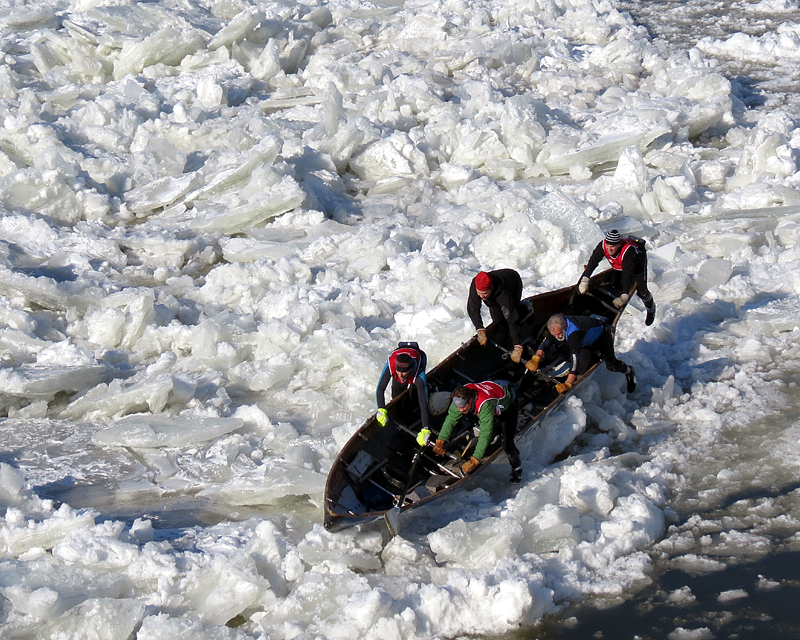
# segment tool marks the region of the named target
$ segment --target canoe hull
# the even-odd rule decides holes
[[[333,531],[382,519],[388,510],[401,513],[424,506],[456,489],[478,483],[483,469],[504,457],[499,436],[490,444],[482,464],[465,477],[459,467],[474,449],[477,422],[473,416],[465,416],[449,439],[447,456],[437,456],[427,447],[412,479],[408,480],[413,458],[419,447],[414,440],[420,426],[418,401],[406,390],[387,404],[389,422],[382,428],[373,415],[369,417],[342,448],[329,473],[324,499],[324,527]],[[512,345],[504,323],[494,323],[487,328],[488,345],[480,346],[473,337],[426,374],[431,399],[447,399],[451,390],[459,385],[486,380],[506,380],[514,386],[519,400],[520,412],[516,441],[521,444],[540,426],[542,419],[587,382],[600,364],[599,360],[581,377],[567,394],[557,394],[554,384],[565,374],[563,364],[569,353],[554,354],[542,364],[542,371],[532,374],[521,364],[513,363],[508,356]],[[615,328],[624,308],[616,309],[610,302],[620,293],[613,288],[614,271],[608,270],[593,277],[589,295],[577,295],[574,286],[534,296],[523,301],[533,308],[523,324],[524,359],[530,357],[546,331],[545,322],[554,313],[573,315],[592,314],[602,316]],[[435,435],[442,426],[445,414],[431,415],[431,428]],[[407,486],[410,487],[403,505],[396,505]]]

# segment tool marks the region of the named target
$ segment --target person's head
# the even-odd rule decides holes
[[[478,392],[473,389],[463,386],[458,386],[451,394],[451,400],[463,415],[467,413],[474,407]]]
[[[562,314],[555,314],[548,319],[547,328],[550,333],[556,340],[561,341],[565,340],[566,336],[566,320]]]
[[[491,276],[487,273],[481,270],[475,278],[476,291],[478,295],[482,300],[486,300],[489,296],[493,287]]]
[[[620,249],[622,245],[622,240],[618,230],[614,229],[605,233],[605,243],[607,248],[610,255],[615,256]]]
[[[403,383],[411,374],[414,368],[414,360],[408,353],[399,353],[395,360],[395,371],[398,378]]]

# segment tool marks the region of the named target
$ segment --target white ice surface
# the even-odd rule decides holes
[[[749,3],[743,13],[781,23],[758,34],[708,35],[686,52],[652,39],[612,2],[584,0],[413,0],[373,4],[355,1],[142,3],[89,0],[46,0],[40,3],[8,2],[0,11],[0,104],[0,537],[0,637],[163,640],[322,639],[413,640],[514,634],[577,603],[616,604],[650,582],[655,565],[702,573],[800,541],[800,503],[793,489],[800,466],[797,384],[800,367],[800,136],[791,108],[746,108],[741,90],[710,57],[777,66],[798,57],[797,2],[783,0]],[[602,370],[523,444],[523,485],[509,488],[505,462],[485,473],[485,482],[408,516],[393,540],[379,526],[328,534],[320,523],[324,482],[337,452],[374,408],[374,388],[388,352],[401,340],[419,340],[433,366],[474,333],[464,307],[468,283],[479,269],[516,268],[529,295],[575,283],[595,243],[611,228],[646,237],[657,321],[646,328],[642,303],[635,297],[617,329],[617,353],[637,369],[638,391],[627,397],[622,376]],[[674,628],[674,640],[713,638],[710,628]],[[748,591],[720,592],[720,604],[741,602]],[[676,589],[669,601],[688,604],[692,591]]]

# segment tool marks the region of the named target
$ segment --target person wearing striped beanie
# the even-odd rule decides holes
[[[647,312],[645,323],[648,327],[653,324],[656,312],[656,306],[652,295],[647,286],[647,258],[644,240],[632,236],[622,237],[616,228],[605,233],[605,237],[594,249],[578,283],[578,291],[582,294],[587,293],[590,283],[590,277],[604,257],[616,272],[614,284],[622,293],[612,301],[617,308],[625,307],[629,299],[629,293],[634,283],[636,284],[636,292],[644,304]]]

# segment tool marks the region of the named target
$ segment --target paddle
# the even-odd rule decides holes
[[[601,298],[596,292],[601,292],[610,298],[616,297],[609,292],[601,287],[597,286],[586,291],[585,295],[589,296],[593,298],[606,308],[611,311],[615,313],[620,312],[620,308],[615,307],[614,305]],[[576,292],[577,290],[577,284],[576,286]]]
[[[511,356],[511,351],[505,348],[501,345],[493,341],[489,341],[492,345],[504,353],[503,359]],[[542,372],[537,369],[534,374],[542,380],[554,384],[556,383],[548,376]],[[523,373],[523,377],[530,371],[526,366]],[[520,360],[519,364],[525,365],[527,361]],[[517,387],[523,381],[520,379],[517,384]]]
[[[409,475],[402,493],[395,505],[384,513],[384,517],[388,530],[393,537],[399,535],[400,529],[399,515],[400,511],[410,487],[419,462],[422,458],[423,451],[427,445],[427,443],[418,449],[413,459]]]

